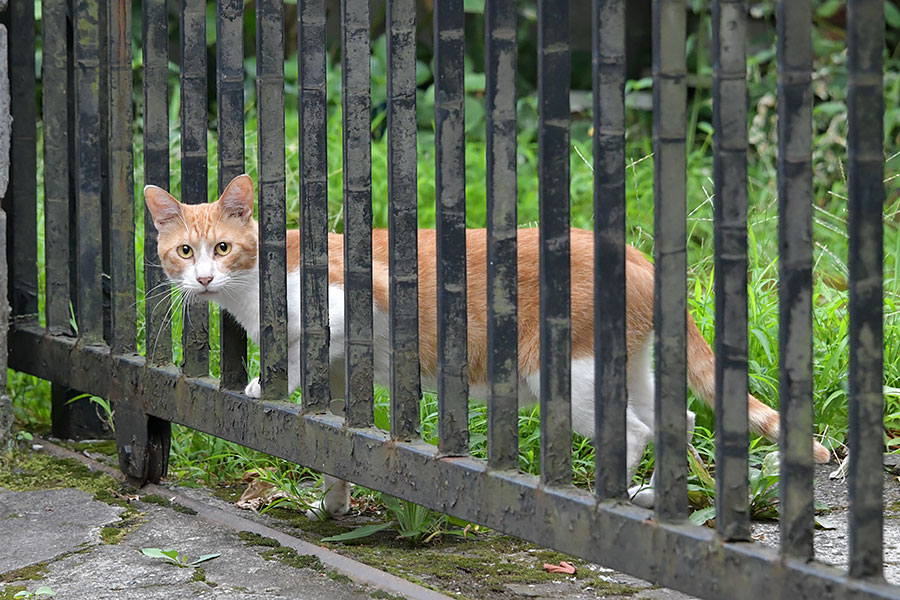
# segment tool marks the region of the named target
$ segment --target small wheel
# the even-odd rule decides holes
[[[156,436],[151,436],[148,442],[147,465],[147,480],[152,483],[157,484],[166,473],[167,469],[168,456],[163,454],[167,449]]]
[[[170,446],[170,430],[168,422],[157,422],[151,417],[148,427],[147,470],[147,481],[158,484],[162,478],[166,475],[168,467]]]

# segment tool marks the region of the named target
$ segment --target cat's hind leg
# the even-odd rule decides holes
[[[653,508],[655,501],[655,485],[656,473],[655,469],[648,483],[637,484],[629,488],[628,495],[632,502],[637,505],[646,508]],[[690,445],[692,438],[695,425],[695,414],[691,411],[687,411],[686,417],[687,423],[687,444]],[[631,475],[627,481],[631,481],[634,473],[630,471]],[[639,455],[635,467],[636,468],[641,458]],[[652,430],[650,433],[652,438]],[[644,454],[642,449],[641,454]]]
[[[323,473],[322,487],[324,491],[322,498],[311,504],[306,512],[306,516],[312,520],[320,520],[330,517],[343,516],[349,511],[350,499],[350,483]]]

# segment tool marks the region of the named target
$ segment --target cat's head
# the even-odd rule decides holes
[[[163,189],[152,185],[145,186],[144,193],[145,201],[158,231],[158,252],[161,264],[169,279],[189,295],[212,300],[219,293],[227,294],[255,280],[258,251],[258,226],[252,216],[254,194],[252,181],[248,175],[240,175],[231,181],[216,202],[192,205],[181,203]]]

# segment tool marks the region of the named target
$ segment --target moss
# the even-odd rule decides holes
[[[238,535],[239,539],[243,540],[248,546],[262,546],[276,548],[282,546],[279,542],[273,538],[266,537],[249,531],[241,531]]]
[[[261,553],[262,557],[267,560],[276,560],[293,567],[298,568],[309,568],[320,571],[324,571],[324,568],[319,558],[313,555],[302,555],[296,552],[293,548],[281,546],[279,547],[270,549]]]
[[[194,515],[198,514],[197,511],[191,508],[172,501],[156,494],[149,494],[140,497],[141,501],[147,503],[165,507],[180,513],[190,515]]]
[[[327,571],[326,576],[331,580],[340,583],[352,583],[352,579],[344,574],[339,573],[335,571]]]
[[[26,586],[14,585],[16,586],[6,586],[2,589],[0,589],[0,600],[13,600],[16,594],[22,591],[26,591],[27,590]]]
[[[125,536],[134,531],[144,520],[143,515],[140,515],[135,512],[128,512],[123,514],[119,521],[110,525],[106,526],[101,529],[100,536],[102,541],[107,544],[119,544]]]
[[[268,515],[274,517],[287,524],[308,534],[312,534],[316,542],[323,537],[328,537],[347,532],[355,528],[355,525],[349,525],[333,519],[319,520],[309,519],[304,512],[280,507],[276,507],[265,511]]]
[[[113,438],[112,440],[97,440],[82,442],[61,441],[59,445],[66,447],[74,451],[81,452],[86,451],[94,453],[99,453],[111,457],[117,457],[117,447],[116,442]]]
[[[120,483],[105,473],[92,471],[78,461],[71,459],[61,459],[45,454],[19,451],[13,453],[0,470],[0,487],[16,491],[27,491],[73,487],[95,495],[110,488],[118,488]]]
[[[125,529],[113,526],[104,526],[100,532],[101,539],[104,543],[114,545],[120,543],[125,536],[127,532]]]
[[[172,510],[184,514],[193,516],[199,514],[196,510],[178,503],[173,502],[171,506]]]
[[[172,504],[171,501],[159,495],[155,494],[147,494],[140,497],[141,501],[146,503],[153,504],[165,507],[168,507]]]
[[[228,503],[233,503],[240,499],[243,492],[235,486],[220,486],[212,489],[213,496]]]
[[[192,576],[192,581],[206,583],[210,587],[217,587],[219,584],[208,580],[206,576],[205,570],[201,567],[195,567],[194,572]]]
[[[0,583],[9,583],[18,581],[33,580],[37,580],[43,578],[47,573],[47,562],[42,562],[0,574]]]

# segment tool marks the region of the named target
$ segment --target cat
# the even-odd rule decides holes
[[[158,256],[169,279],[192,299],[214,301],[236,318],[255,342],[259,340],[258,227],[253,217],[254,189],[250,176],[241,175],[232,180],[215,203],[184,206],[164,190],[148,184],[143,193],[158,233]],[[652,265],[638,249],[626,245],[627,410],[626,414],[627,478],[631,481],[648,443],[652,440],[654,427],[653,324],[654,271]],[[592,440],[594,432],[593,232],[571,229],[572,421],[575,431]],[[523,406],[538,403],[540,379],[539,327],[539,240],[537,228],[518,230],[519,404]],[[468,347],[470,396],[484,399],[487,389],[486,233],[484,229],[466,230]],[[434,389],[437,370],[437,323],[435,230],[418,230],[420,364],[423,388]],[[374,373],[377,384],[389,385],[388,231],[376,229],[372,233],[373,279]],[[344,354],[343,235],[329,233],[329,304],[332,395],[342,398]],[[288,380],[290,391],[299,387],[300,351],[299,310],[299,273],[300,235],[296,229],[287,231],[287,294],[289,355]],[[712,406],[715,392],[715,357],[688,313],[687,336],[688,384],[697,396]],[[750,430],[773,441],[779,438],[779,414],[752,395],[747,395]],[[325,476],[326,493],[317,508],[330,516],[348,512],[349,489],[345,481]],[[633,502],[646,507],[653,506],[653,479],[648,486],[633,486],[629,491]],[[829,450],[813,440],[815,461],[829,462]],[[258,378],[247,384],[245,395],[258,399],[261,392]],[[693,432],[694,415],[688,410],[688,442]]]

